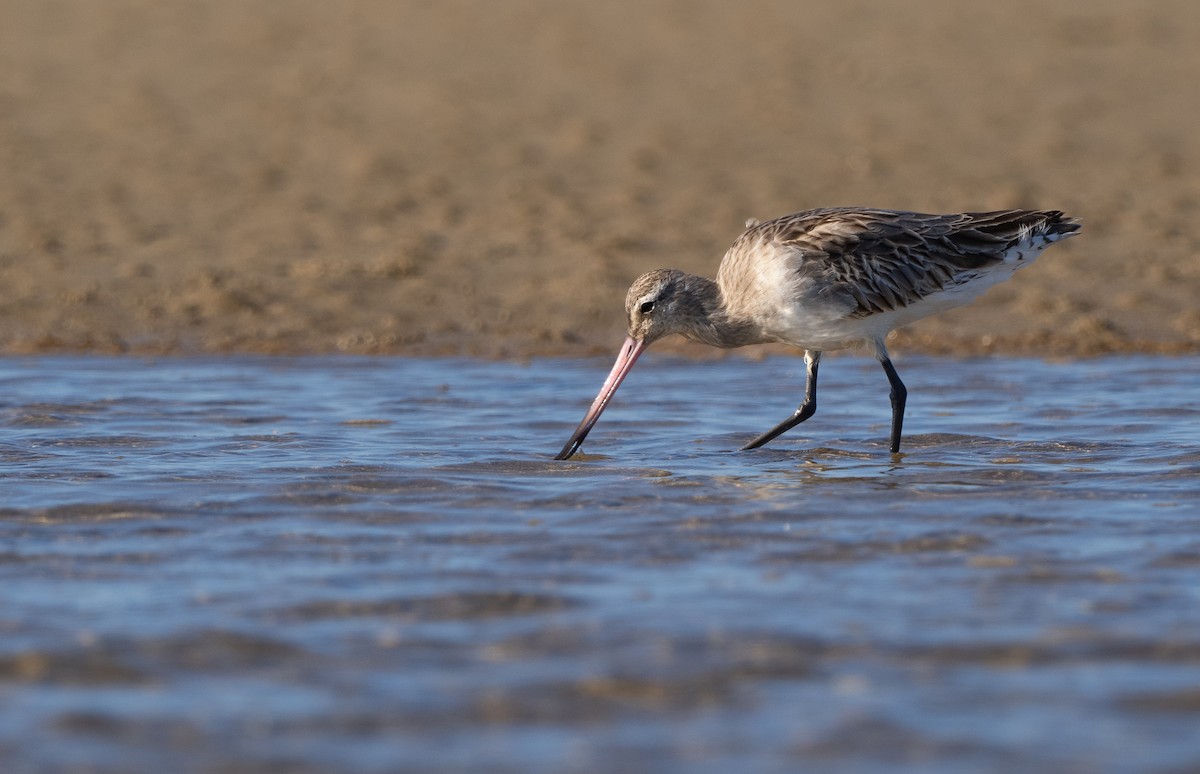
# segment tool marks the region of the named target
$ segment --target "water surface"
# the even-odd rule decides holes
[[[552,461],[598,388],[609,362],[374,359],[9,359],[0,361],[0,752],[4,771],[491,771],[1176,771],[1200,769],[1200,360],[1141,357],[1050,363],[1035,360],[903,358],[896,363],[910,390],[904,455],[887,454],[887,380],[873,360],[837,356],[824,362],[818,415],[759,451],[735,449],[791,412],[803,393],[801,360],[690,362],[651,355],[642,361],[574,461]]]

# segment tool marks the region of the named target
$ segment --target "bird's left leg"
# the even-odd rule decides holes
[[[907,393],[906,388],[895,370],[885,349],[879,344],[879,350],[878,357],[891,386],[890,399],[892,407],[892,417],[890,443],[892,453],[895,454],[899,452]]]
[[[757,448],[763,445],[812,416],[816,410],[816,393],[818,368],[821,356],[821,351],[806,350],[805,354],[806,370],[806,379],[805,396],[802,403],[793,415],[746,445],[741,450],[747,450]]]

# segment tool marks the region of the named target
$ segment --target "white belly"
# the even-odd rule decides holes
[[[844,306],[809,296],[806,300],[791,302],[771,317],[763,327],[766,334],[778,341],[801,348],[816,350],[834,350],[883,340],[890,331],[924,318],[970,303],[991,287],[1009,278],[1017,266],[1001,263],[967,282],[953,286],[915,301],[904,307],[863,317],[852,317]]]

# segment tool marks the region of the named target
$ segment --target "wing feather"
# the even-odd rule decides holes
[[[1014,248],[1036,254],[1042,247],[1076,232],[1080,224],[1057,211],[1012,210],[941,215],[859,208],[835,208],[798,213],[753,225],[738,239],[746,245],[772,243],[796,257],[797,270],[803,277],[815,279],[829,293],[853,299],[855,306],[849,316],[863,317],[904,307],[930,295],[972,280],[988,269],[1005,261]]]

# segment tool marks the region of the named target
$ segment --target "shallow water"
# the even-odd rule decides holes
[[[910,390],[904,456],[887,454],[887,380],[873,360],[834,356],[823,363],[820,410],[813,419],[755,453],[734,450],[793,410],[803,389],[800,359],[686,361],[645,357],[574,461],[552,461],[608,372],[608,362],[373,359],[0,359],[0,757],[4,771],[659,771],[1176,771],[1200,769],[1200,358],[1129,358],[1063,362],[902,358],[896,363]]]

